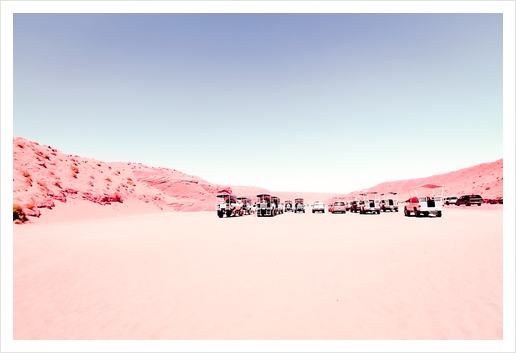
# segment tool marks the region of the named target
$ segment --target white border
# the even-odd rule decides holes
[[[2,215],[6,217],[11,205],[12,184],[13,82],[12,40],[13,36],[13,13],[22,13],[189,13],[336,13],[503,13],[504,19],[504,134],[504,180],[504,193],[508,200],[515,200],[514,177],[515,163],[514,144],[515,119],[514,99],[515,95],[515,3],[511,1],[354,1],[132,1],[25,1],[19,2],[1,1],[1,159]],[[12,341],[13,330],[12,323],[12,283],[13,279],[12,252],[12,222],[6,218],[1,223],[1,289],[1,351],[19,352],[23,351],[38,352],[46,351],[59,352],[113,351],[134,352],[197,351],[220,352],[253,352],[274,351],[317,352],[358,351],[409,352],[414,351],[427,352],[434,351],[515,352],[514,329],[514,280],[515,276],[514,203],[504,204],[504,313],[503,322],[504,340],[498,341],[277,341],[41,341]]]

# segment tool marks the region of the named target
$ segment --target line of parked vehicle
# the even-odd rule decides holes
[[[479,195],[475,195],[463,195],[458,198],[454,196],[444,198],[444,203],[447,205],[453,205],[453,204],[458,206],[463,205],[467,206],[476,205],[481,206],[482,203],[489,204],[503,204],[503,197],[498,197],[493,199],[483,198]]]
[[[280,197],[269,194],[257,194],[255,202],[249,197],[237,197],[236,195],[228,193],[221,193],[216,196],[216,210],[219,218],[225,217],[234,217],[255,214],[259,217],[272,217],[286,212],[301,213],[306,213],[305,203],[303,198],[295,198],[294,201],[288,200],[282,203]],[[324,213],[327,208],[330,213],[339,213],[354,212],[362,214],[371,213],[377,213],[389,211],[394,212],[398,212],[398,204],[397,193],[393,192],[385,194],[379,194],[375,192],[360,193],[361,198],[355,197],[354,199],[338,200],[331,203],[327,206],[321,201],[315,201],[311,206],[312,213]]]
[[[352,199],[341,200],[337,200],[329,204],[328,211],[332,213],[344,213],[348,212],[364,214],[371,213],[381,214],[379,212],[398,212],[398,200],[396,192],[392,192],[379,194],[378,192],[365,192],[360,194]]]
[[[233,217],[254,214],[260,217],[271,217],[285,213],[283,212],[305,213],[304,198],[296,198],[294,203],[290,200],[286,200],[285,203],[281,203],[280,197],[269,194],[257,194],[255,202],[249,197],[237,197],[236,195],[228,193],[222,193],[217,195],[216,196],[216,210],[219,218],[225,217]]]
[[[233,217],[254,214],[259,217],[272,217],[285,213],[283,212],[305,213],[305,203],[303,198],[288,200],[282,203],[279,197],[271,194],[258,194],[254,201],[249,197],[240,197],[227,193],[221,193],[216,196],[216,209],[219,218],[225,217]],[[460,197],[444,197],[444,186],[432,184],[425,184],[408,190],[409,198],[404,203],[404,216],[427,217],[431,215],[437,217],[442,217],[443,206],[452,204],[469,206],[476,204],[480,206],[483,202],[496,203],[503,203],[503,198],[491,199],[484,199],[479,195],[464,195]],[[399,212],[398,192],[381,193],[369,191],[363,192],[352,198],[334,200],[327,206],[321,201],[315,201],[311,206],[312,213],[325,213],[326,208],[331,214],[340,213],[379,214],[383,212]]]

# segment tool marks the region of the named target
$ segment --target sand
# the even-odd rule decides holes
[[[446,207],[442,218],[405,218],[402,213],[383,213],[379,215],[288,213],[271,218],[249,216],[218,219],[215,212],[177,213],[166,212],[150,213],[77,201],[60,205],[27,224],[14,226],[14,316],[13,327],[15,340],[378,340],[501,340],[503,336],[502,283],[502,205],[483,205],[479,207]],[[97,207],[99,212],[85,211],[83,207]]]

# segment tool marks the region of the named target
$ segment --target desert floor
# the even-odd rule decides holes
[[[81,205],[68,205],[68,214],[61,209],[46,212],[41,219],[30,224],[14,226],[14,320],[14,340],[36,339],[55,340],[78,339],[141,339],[306,340],[440,339],[463,340],[502,339],[502,205],[485,205],[478,207],[446,207],[442,218],[407,218],[401,213],[383,213],[379,215],[337,214],[288,213],[271,218],[249,216],[218,219],[215,212],[125,214],[90,212],[91,217],[73,217],[73,208]]]

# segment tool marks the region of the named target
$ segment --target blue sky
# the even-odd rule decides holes
[[[150,166],[174,168],[215,183],[260,186],[276,191],[347,192],[369,187],[384,181],[424,177],[503,158],[502,14],[336,14],[37,14],[14,14],[14,135],[50,145],[64,152],[103,160],[140,162]]]

